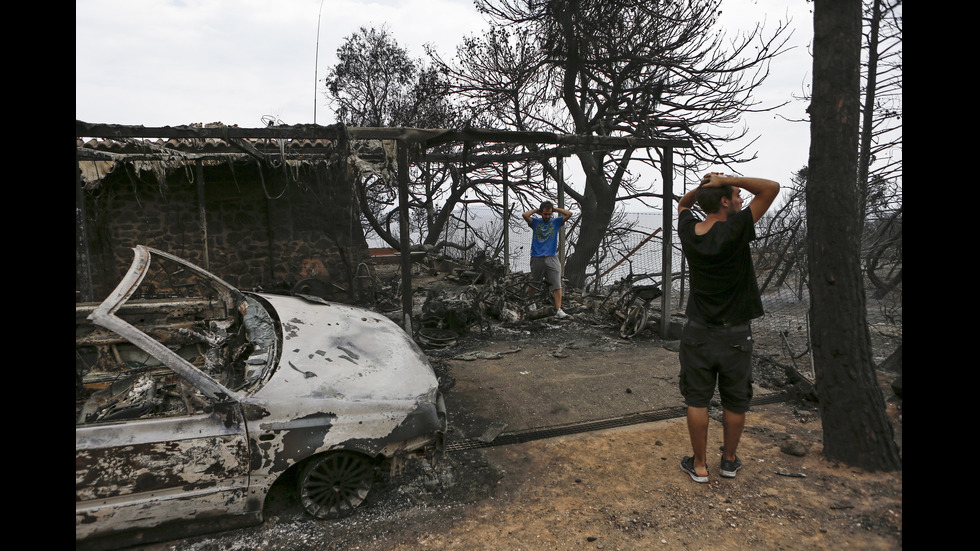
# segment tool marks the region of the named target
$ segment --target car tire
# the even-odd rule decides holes
[[[365,500],[373,484],[375,473],[374,463],[365,456],[351,452],[343,451],[329,453],[315,457],[308,461],[301,470],[299,480],[299,498],[306,512],[315,518],[326,519],[340,518],[350,514]]]

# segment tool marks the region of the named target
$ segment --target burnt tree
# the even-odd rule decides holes
[[[752,96],[768,75],[769,62],[784,49],[786,25],[779,25],[769,36],[760,24],[731,40],[716,26],[721,0],[697,0],[690,2],[650,2],[646,0],[475,0],[476,8],[519,46],[526,35],[535,38],[535,49],[497,48],[508,43],[489,34],[483,44],[468,43],[461,56],[479,55],[475,61],[463,60],[471,67],[486,67],[478,72],[464,67],[454,73],[457,89],[479,100],[475,104],[507,126],[529,125],[579,136],[690,139],[693,145],[684,163],[726,165],[752,159],[742,141],[747,132],[728,132],[745,112],[767,110]],[[574,250],[565,263],[565,275],[572,287],[584,287],[588,268],[592,266],[620,200],[663,197],[633,171],[638,164],[663,167],[666,160],[630,146],[621,150],[583,150],[574,154],[585,176],[584,190],[560,181],[564,194],[578,204],[580,228]]]
[[[808,169],[807,216],[809,229],[808,245],[812,338],[816,382],[824,433],[824,455],[829,459],[871,470],[895,470],[901,468],[901,460],[893,436],[893,429],[885,413],[884,399],[875,376],[860,259],[860,239],[862,224],[861,199],[857,178],[860,110],[861,0],[816,0],[814,4],[814,51],[813,96],[809,111],[811,118],[811,140]]]
[[[419,60],[411,58],[408,53],[385,28],[363,28],[348,36],[337,52],[338,63],[330,69],[325,81],[328,98],[338,121],[350,126],[383,127],[451,128],[459,125],[460,110],[447,99],[446,85],[438,71]],[[449,165],[428,165],[414,174],[408,183],[408,206],[422,221],[421,233],[426,244],[437,244],[455,206],[463,201],[463,194],[473,186]],[[370,176],[362,176],[357,186],[358,202],[366,223],[394,250],[401,250],[400,230],[401,224],[396,179],[392,173],[386,177],[375,174]]]

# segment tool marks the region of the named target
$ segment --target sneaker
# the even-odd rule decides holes
[[[560,319],[568,317],[568,314],[563,311],[563,310],[559,308],[556,312],[555,317],[559,318]]]
[[[698,483],[706,483],[710,481],[707,476],[701,476],[697,475],[694,465],[693,458],[694,457],[684,456],[680,464],[682,470],[690,475],[692,480]]]
[[[720,473],[722,477],[731,478],[735,478],[737,470],[741,468],[742,464],[737,455],[733,462],[722,458],[721,461]]]

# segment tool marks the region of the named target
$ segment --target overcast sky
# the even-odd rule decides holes
[[[381,0],[373,2],[346,0],[76,0],[76,119],[86,122],[154,126],[218,122],[252,128],[264,126],[262,117],[274,117],[287,124],[335,122],[314,79],[323,79],[343,39],[363,27],[387,25],[393,37],[415,57],[424,57],[423,44],[432,43],[446,58],[451,57],[462,36],[479,33],[487,25],[468,0]],[[808,90],[811,71],[812,5],[804,0],[725,0],[722,6],[725,29],[731,34],[765,20],[768,29],[790,16],[795,30],[790,44],[796,47],[773,63],[769,79],[756,96],[768,104],[791,102],[777,113],[749,115],[744,120],[751,136],[759,138],[749,149],[758,152],[759,160],[737,167],[738,173],[789,182],[790,175],[808,162],[809,127],[804,123],[786,121],[804,119],[805,103],[792,100]]]

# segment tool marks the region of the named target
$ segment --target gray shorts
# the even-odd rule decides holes
[[[531,283],[536,284],[544,279],[549,283],[552,291],[561,289],[561,266],[557,256],[550,256],[548,257],[531,257],[530,262]]]

